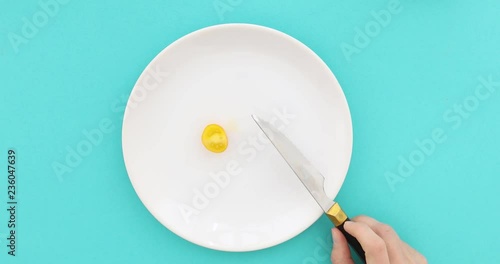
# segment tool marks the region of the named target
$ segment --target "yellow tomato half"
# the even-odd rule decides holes
[[[215,153],[219,153],[223,152],[227,149],[228,143],[228,139],[226,134],[223,128],[216,124],[211,124],[206,126],[202,134],[202,142],[206,149]]]

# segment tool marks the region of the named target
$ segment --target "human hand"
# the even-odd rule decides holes
[[[357,239],[365,252],[366,260],[367,264],[428,264],[425,257],[400,239],[396,232],[388,225],[381,223],[374,219],[366,216],[357,216],[352,221],[348,221],[343,224],[346,231]],[[347,242],[343,234],[337,228],[333,228],[332,233],[334,243],[331,258],[333,264],[354,264],[350,252]]]

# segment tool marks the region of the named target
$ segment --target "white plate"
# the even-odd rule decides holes
[[[281,243],[295,236],[313,224],[321,215],[322,211],[274,148],[265,138],[251,118],[252,113],[268,120],[275,120],[275,125],[297,145],[326,178],[325,192],[333,199],[341,187],[349,165],[352,147],[352,130],[349,109],[343,93],[336,79],[325,63],[313,51],[297,40],[274,29],[248,24],[227,24],[205,28],[184,36],[163,50],[147,67],[138,80],[129,99],[123,123],[123,153],[129,177],[140,199],[151,213],[165,226],[178,235],[196,244],[213,249],[229,251],[248,251],[261,249]],[[229,138],[229,148],[221,154],[211,153],[203,147],[200,136],[205,126],[214,122],[225,128]]]

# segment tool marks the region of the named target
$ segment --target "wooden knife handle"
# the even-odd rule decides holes
[[[345,237],[348,243],[351,247],[357,254],[364,263],[366,263],[365,253],[362,247],[357,239],[344,230],[344,224],[345,222],[350,220],[337,202],[336,204],[329,209],[327,213],[328,218],[332,221],[336,228],[340,230]]]

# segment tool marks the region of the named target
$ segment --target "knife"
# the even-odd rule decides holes
[[[337,228],[342,232],[351,248],[355,251],[363,262],[366,264],[365,253],[357,239],[345,231],[344,227],[344,223],[350,220],[339,204],[329,199],[324,190],[324,184],[325,178],[304,156],[296,146],[277,129],[267,122],[252,114],[253,119],[290,167],[319,205],[334,225]]]

